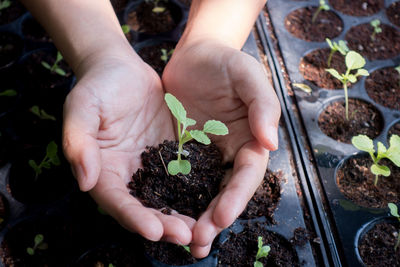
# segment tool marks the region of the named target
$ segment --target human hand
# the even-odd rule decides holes
[[[211,136],[213,140],[221,150],[225,161],[234,161],[233,171],[226,184],[196,223],[193,229],[193,238],[191,244],[191,251],[194,256],[200,258],[208,256],[213,239],[225,228],[232,224],[241,213],[263,179],[267,166],[269,151],[277,149],[278,145],[277,129],[280,115],[280,105],[261,65],[252,57],[218,41],[209,39],[190,43],[179,43],[171,59],[167,65],[162,78],[165,90],[173,94],[181,101],[188,111],[188,116],[196,120],[201,125],[209,119],[215,119],[224,122],[229,130],[229,136]]]
[[[130,47],[118,54],[114,49],[110,55],[94,55],[85,59],[79,66],[76,72],[79,81],[67,97],[64,108],[63,144],[65,155],[71,164],[81,190],[86,191],[90,190],[90,194],[102,208],[128,230],[138,233],[150,240],[157,241],[161,239],[175,243],[188,244],[192,238],[192,228],[195,220],[182,215],[166,215],[154,209],[144,207],[137,199],[130,195],[126,185],[130,180],[133,173],[142,165],[140,156],[146,146],[157,145],[166,139],[173,140],[174,136],[172,119],[164,100],[164,94],[160,79],[156,73],[136,55]]]

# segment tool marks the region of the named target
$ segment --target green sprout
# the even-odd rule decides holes
[[[396,205],[393,203],[388,203],[388,206],[390,210],[390,214],[395,217],[396,217],[399,222],[400,222],[400,217],[398,213],[398,209]],[[400,243],[400,231],[398,231],[397,241],[394,248],[395,250],[396,251]]]
[[[370,24],[373,28],[374,30],[371,36],[371,39],[374,40],[375,40],[376,33],[377,34],[378,34],[382,32],[382,28],[380,26],[381,23],[379,19],[375,19],[370,22]]]
[[[332,68],[325,70],[337,79],[341,81],[343,85],[345,96],[345,104],[346,112],[345,110],[346,120],[350,119],[349,118],[348,113],[348,93],[347,86],[348,82],[353,83],[357,83],[357,76],[368,76],[369,72],[365,69],[363,69],[366,63],[365,59],[358,53],[354,51],[349,51],[345,58],[345,62],[347,69],[345,74],[339,74],[339,72]],[[357,70],[356,74],[349,73],[354,70]]]
[[[11,3],[11,2],[10,0],[6,0],[2,1],[0,0],[0,11],[9,7],[10,7]]]
[[[58,65],[63,59],[63,58],[62,54],[58,51],[57,53],[56,60],[52,66],[48,63],[44,61],[41,62],[42,66],[49,70],[50,70],[51,73],[56,73],[61,76],[66,76],[66,72]]]
[[[57,155],[57,144],[53,141],[51,141],[47,146],[46,150],[46,154],[43,160],[38,164],[33,160],[29,160],[28,164],[32,167],[35,172],[35,178],[36,180],[41,173],[42,173],[42,169],[50,169],[51,165],[58,166],[60,165],[60,161]]]
[[[114,267],[116,266],[111,263],[109,263],[108,267]]]
[[[37,105],[35,105],[30,108],[30,112],[31,112],[40,118],[40,119],[45,120],[51,120],[56,121],[56,118],[53,116],[46,113],[44,109],[40,109]]]
[[[263,267],[263,264],[258,260],[262,258],[267,258],[269,253],[271,249],[270,246],[267,245],[263,246],[262,236],[258,236],[258,250],[256,256],[256,260],[254,263],[254,267]]]
[[[34,238],[34,246],[32,247],[28,247],[27,249],[27,253],[32,256],[35,254],[36,249],[42,250],[46,250],[48,248],[48,244],[44,242],[44,236],[41,234],[37,234]]]
[[[154,9],[153,7],[152,12],[157,13],[163,13],[165,11],[165,7],[161,7],[158,5],[160,1],[168,2],[168,0],[145,0],[146,3],[148,3],[152,2],[154,5]]]
[[[126,24],[122,25],[121,24],[121,28],[123,32],[125,35],[129,33],[130,31],[130,26]]]
[[[167,50],[162,48],[161,51],[160,49],[162,55],[161,55],[160,59],[164,62],[167,63],[170,58],[172,55],[174,51],[174,49],[172,49],[168,51]]]
[[[229,133],[228,129],[225,124],[219,121],[215,120],[210,120],[205,123],[202,130],[192,130],[188,131],[187,128],[196,124],[196,121],[192,119],[186,117],[186,111],[181,103],[172,94],[166,93],[165,96],[165,100],[173,116],[177,119],[178,135],[178,159],[170,161],[168,165],[168,172],[172,175],[176,175],[179,173],[186,175],[190,173],[191,167],[191,163],[187,160],[182,160],[182,155],[188,156],[188,152],[183,150],[183,144],[193,139],[203,144],[207,145],[211,143],[209,138],[206,133],[217,135],[225,135]]]
[[[397,135],[392,135],[389,142],[390,146],[387,148],[380,142],[377,143],[377,155],[375,156],[375,152],[373,141],[372,139],[365,135],[359,135],[352,138],[352,144],[358,149],[362,151],[368,152],[372,159],[373,163],[370,168],[371,172],[375,174],[375,178],[374,185],[377,186],[379,174],[386,177],[390,175],[391,173],[390,169],[387,166],[379,164],[380,160],[385,158],[391,161],[398,167],[400,167],[400,137]]]
[[[189,253],[191,253],[190,247],[186,245],[180,245]]]
[[[330,40],[329,38],[326,38],[326,41],[331,49],[330,52],[327,63],[328,67],[330,67],[332,58],[334,54],[338,51],[344,56],[349,52],[349,48],[347,46],[345,41],[341,40],[339,40],[337,44],[336,42]]]
[[[0,92],[0,96],[5,96],[10,97],[15,96],[17,95],[17,91],[12,89],[7,89],[9,90],[5,90],[2,92]]]
[[[319,2],[319,6],[317,10],[314,14],[312,18],[312,23],[314,23],[320,12],[323,10],[327,11],[331,9],[330,8],[326,3],[325,0],[320,0]]]

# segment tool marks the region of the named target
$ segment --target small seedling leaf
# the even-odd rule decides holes
[[[53,141],[52,141],[47,145],[46,152],[49,158],[53,158],[57,156],[57,149],[58,151],[57,144]]]
[[[325,70],[337,79],[341,81],[343,81],[343,77],[334,69],[325,69]]]
[[[45,237],[41,234],[37,234],[34,239],[34,242],[35,246],[36,246],[43,242],[44,238]]]
[[[189,131],[185,130],[185,136],[183,137],[181,143],[182,141],[182,145],[183,144],[193,139],[193,138],[190,133]]]
[[[386,153],[387,149],[386,148],[383,144],[384,143],[378,142],[377,145],[377,151],[378,155],[380,155]]]
[[[354,146],[358,149],[369,153],[375,153],[374,145],[373,144],[373,140],[368,137],[369,136],[363,135],[359,135],[354,137],[353,137],[351,141]]]
[[[389,141],[390,146],[389,147],[387,150],[386,155],[386,157],[392,161],[397,167],[400,167],[400,137],[397,135],[392,135]]]
[[[371,172],[376,175],[382,175],[386,177],[390,175],[390,169],[386,166],[375,164],[374,163],[371,167]]]
[[[30,247],[27,248],[27,253],[32,256],[34,255],[34,249]]]
[[[34,160],[29,160],[29,162],[28,160],[29,167],[30,165],[38,176],[41,172],[41,170],[38,166]]]
[[[41,65],[47,69],[51,70],[51,67],[47,62],[43,61],[42,60]]]
[[[165,100],[171,112],[174,116],[179,122],[182,122],[186,120],[186,111],[183,106],[181,102],[174,96],[172,94],[166,93],[165,96]]]
[[[189,127],[195,125],[196,123],[196,121],[192,119],[188,118],[185,118],[187,119],[183,122],[182,123],[186,126],[184,127]]]
[[[325,39],[331,49],[335,49],[334,45],[333,45],[331,40],[328,38]]]
[[[56,121],[56,118],[54,116],[47,114],[42,108],[41,112],[41,116],[39,116],[43,119],[46,119]]]
[[[182,245],[183,248],[189,253],[191,253],[190,247],[186,245]]]
[[[58,51],[57,53],[56,60],[57,63],[61,61],[63,58],[62,54],[60,54],[62,53]]]
[[[358,69],[356,75],[357,76],[369,76],[369,72],[365,69]]]
[[[345,56],[349,50],[349,49],[345,41],[341,40],[339,40],[338,45],[338,50],[341,54]]]
[[[399,74],[400,76],[400,65],[395,68],[395,69]]]
[[[174,161],[170,161],[168,165],[168,172],[172,175],[176,175],[179,173],[181,173],[185,175],[189,174],[191,169],[191,166],[189,161],[185,160],[177,161],[179,160],[172,160]]]
[[[306,84],[300,83],[293,83],[293,86],[302,90],[307,93],[311,94],[312,92],[312,91],[311,87]]]
[[[267,257],[271,249],[270,246],[263,246],[259,251],[259,257]]]
[[[379,26],[380,24],[380,20],[379,19],[374,19],[376,20],[372,20],[370,23],[372,27],[373,25],[374,28]]]
[[[398,213],[398,209],[396,205],[393,203],[388,203],[388,206],[390,210],[391,215],[397,218],[399,218],[400,217]]]
[[[225,135],[229,133],[229,131],[226,125],[220,121],[216,120],[209,120],[204,124],[203,129],[204,133],[208,133],[216,135]]]
[[[17,95],[17,91],[12,89],[7,89],[9,90],[6,90],[0,93],[0,96],[6,96],[10,97],[15,96]]]
[[[154,7],[152,11],[152,12],[157,13],[161,13],[165,11],[165,7]]]
[[[359,69],[365,66],[366,62],[364,58],[358,53],[354,51],[349,51],[351,52],[348,52],[345,58],[346,65],[348,69],[352,70]]]
[[[55,72],[61,76],[66,76],[66,72],[62,69],[59,67],[58,66],[55,70]]]
[[[355,75],[349,74],[348,76],[348,80],[352,83],[356,83],[357,81],[357,79]]]
[[[197,142],[207,145],[211,143],[211,141],[208,137],[203,131],[197,130],[192,130],[191,129],[190,134]]]
[[[121,26],[123,33],[125,34],[129,33],[130,29],[129,25],[125,24]]]
[[[30,111],[34,114],[40,117],[40,110],[38,106],[36,105],[35,105],[31,107]]]
[[[263,264],[261,262],[257,261],[254,262],[254,267],[263,267]]]

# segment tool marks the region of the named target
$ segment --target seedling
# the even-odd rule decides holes
[[[293,86],[300,89],[305,92],[309,94],[313,93],[312,92],[312,91],[311,87],[306,84],[300,83],[293,83]]]
[[[190,173],[191,167],[191,163],[187,160],[182,160],[182,155],[184,155],[183,144],[193,139],[203,144],[207,145],[211,143],[210,139],[208,138],[207,133],[217,135],[225,135],[229,133],[228,129],[225,124],[219,121],[215,120],[210,120],[205,123],[202,130],[192,130],[188,131],[186,127],[194,126],[196,123],[196,121],[192,119],[186,117],[186,111],[181,103],[176,97],[171,94],[167,93],[165,96],[165,100],[170,110],[173,115],[177,120],[178,134],[178,156],[177,160],[173,160],[169,162],[168,167],[168,172],[172,175],[176,175],[179,173],[186,175]]]
[[[17,91],[12,89],[7,89],[9,90],[5,90],[2,92],[0,92],[0,96],[5,96],[10,97],[15,96],[17,95]]]
[[[28,247],[27,249],[27,253],[32,256],[36,253],[35,252],[37,249],[42,250],[46,250],[48,248],[48,244],[44,242],[44,236],[41,234],[37,234],[34,238],[34,246],[32,247]]]
[[[11,1],[10,0],[6,0],[2,1],[0,0],[0,11],[7,8],[11,5]]]
[[[35,181],[38,177],[42,172],[43,168],[46,169],[50,169],[52,165],[54,166],[58,166],[60,165],[60,161],[57,155],[57,144],[53,141],[52,141],[47,145],[46,154],[44,158],[40,163],[39,165],[33,160],[29,160],[28,163],[33,169],[35,172]]]
[[[163,13],[165,11],[165,7],[161,7],[158,5],[160,1],[168,2],[168,0],[145,0],[147,3],[152,2],[153,2],[155,7],[152,10],[152,12],[157,13]]]
[[[334,41],[332,41],[328,38],[326,38],[326,41],[331,49],[328,59],[327,63],[328,67],[330,67],[332,58],[334,54],[338,51],[344,56],[349,52],[349,48],[347,46],[345,41],[341,40],[337,41],[339,42],[337,43]]]
[[[262,237],[260,236],[258,236],[258,250],[256,255],[256,259],[254,263],[254,267],[263,267],[263,264],[258,260],[262,258],[267,258],[269,253],[271,249],[270,246],[266,245],[263,245]]]
[[[314,23],[320,12],[323,10],[327,11],[330,10],[330,7],[326,4],[325,0],[320,0],[318,9],[317,10],[314,14],[312,18],[312,23]]]
[[[172,49],[168,51],[167,50],[162,48],[161,51],[160,49],[162,55],[160,56],[162,57],[160,57],[163,62],[167,63],[170,58],[172,55],[174,51],[174,49]]]
[[[332,68],[328,69],[324,69],[337,79],[341,81],[343,85],[345,96],[345,112],[346,120],[350,119],[349,118],[348,113],[348,94],[347,87],[348,82],[353,83],[357,83],[357,76],[368,76],[369,72],[365,69],[363,69],[366,63],[365,59],[358,53],[354,51],[349,51],[345,58],[345,62],[347,69],[345,74],[341,74],[336,70]],[[352,74],[349,72],[357,70],[356,74]]]
[[[57,53],[56,60],[52,66],[48,63],[44,61],[41,62],[42,66],[49,70],[50,70],[51,73],[56,73],[61,76],[66,76],[66,72],[59,66],[59,64],[63,58],[62,54],[58,51]]]
[[[180,245],[189,253],[191,253],[190,247],[186,245]]]
[[[395,68],[395,69],[399,74],[399,87],[400,85],[400,65]]]
[[[378,34],[382,32],[382,28],[380,26],[381,23],[379,19],[375,19],[370,22],[370,24],[373,28],[374,30],[371,36],[371,38],[374,42],[376,34]]]
[[[40,118],[40,119],[45,120],[51,120],[56,121],[56,118],[53,116],[48,114],[43,110],[45,109],[40,109],[37,105],[30,107],[30,112],[31,112]]]
[[[121,24],[121,28],[123,32],[125,35],[129,33],[130,29],[130,26],[126,24],[122,25]]]
[[[375,157],[375,151],[373,141],[372,139],[365,135],[359,135],[352,138],[352,144],[358,149],[362,151],[368,152],[372,159],[373,163],[370,168],[371,172],[375,174],[375,178],[374,185],[376,186],[378,182],[379,175],[382,175],[386,177],[390,175],[391,171],[387,166],[379,164],[380,160],[385,158],[391,161],[398,167],[400,167],[400,137],[397,135],[392,135],[389,141],[390,146],[387,148],[380,142],[377,143],[377,154]]]
[[[108,266],[109,267],[115,267],[115,264],[114,266],[111,262]]]
[[[390,214],[395,217],[396,217],[399,223],[400,223],[400,217],[398,213],[398,209],[396,205],[393,203],[388,203],[388,206],[390,210]],[[397,241],[394,248],[395,250],[396,251],[400,243],[400,231],[399,229],[397,237]]]

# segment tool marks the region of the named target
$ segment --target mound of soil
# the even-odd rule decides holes
[[[353,16],[368,16],[376,13],[384,7],[384,0],[330,0],[329,2],[332,7],[337,10],[345,14]]]

